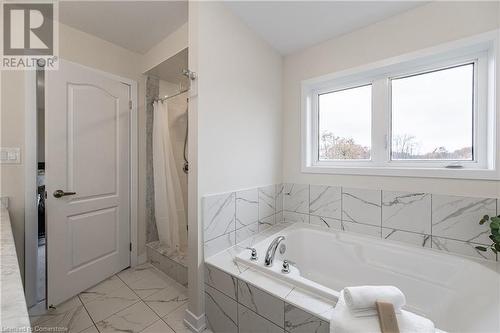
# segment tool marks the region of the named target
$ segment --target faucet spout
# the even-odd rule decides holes
[[[271,243],[266,252],[265,261],[265,266],[272,266],[277,248],[281,241],[285,240],[285,236],[277,236]]]

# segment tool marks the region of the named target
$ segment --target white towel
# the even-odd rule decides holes
[[[332,319],[330,323],[330,333],[381,333],[378,316],[364,317],[355,317],[347,305],[342,291],[341,295],[333,313]],[[400,332],[401,333],[436,333],[436,330],[432,321],[426,318],[417,315],[407,311],[401,310],[399,314],[396,315]]]
[[[358,317],[378,315],[377,314],[375,301],[379,301],[388,302],[393,304],[396,314],[400,313],[401,309],[406,303],[406,299],[401,290],[393,286],[360,286],[356,287],[348,287],[344,288],[344,296],[346,304],[354,315]]]

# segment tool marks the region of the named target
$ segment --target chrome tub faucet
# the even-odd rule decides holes
[[[272,266],[277,248],[281,241],[285,240],[285,236],[277,236],[271,243],[268,248],[266,252],[265,261],[264,260],[265,266],[271,267]]]

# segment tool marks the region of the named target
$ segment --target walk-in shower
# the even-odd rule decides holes
[[[146,93],[146,141],[147,195],[146,199],[147,221],[147,255],[150,262],[182,284],[187,284],[187,268],[186,264],[187,244],[187,217],[188,177],[189,163],[187,154],[188,142],[188,112],[189,90],[191,81],[195,79],[195,75],[187,69],[188,50],[185,49],[147,72]]]

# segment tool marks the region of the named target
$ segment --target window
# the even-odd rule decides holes
[[[319,160],[340,160],[344,159],[353,160],[357,160],[370,159],[371,139],[371,85],[353,88],[321,94],[318,96],[319,119]]]
[[[464,65],[408,76],[391,79],[392,125],[392,140],[391,159],[396,160],[444,160],[473,161],[474,71],[474,62]]]
[[[453,49],[443,46],[440,52],[422,51],[423,56],[414,55],[385,60],[381,66],[374,64],[316,79],[302,82],[303,109],[302,126],[302,168],[303,172],[415,176],[487,179],[498,178],[496,166],[496,135],[494,95],[494,67],[496,56],[491,40],[497,37],[490,37],[488,41]]]

